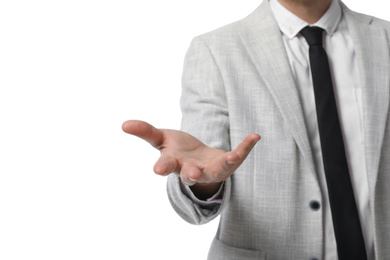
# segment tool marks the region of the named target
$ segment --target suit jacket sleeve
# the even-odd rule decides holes
[[[207,145],[214,148],[221,149],[226,151],[230,150],[229,131],[229,120],[226,97],[224,89],[223,80],[218,66],[210,49],[201,37],[197,37],[192,42],[185,58],[182,80],[182,92],[181,105],[183,118],[182,119],[182,130],[194,136]],[[220,212],[223,206],[230,196],[230,179],[226,180],[222,193],[222,203],[215,203],[206,205],[198,204],[196,199],[188,187],[182,185],[178,176],[171,174],[168,179],[168,196],[173,207],[180,216],[185,220],[193,224],[201,224],[206,223],[215,218]],[[182,189],[186,189],[184,193]]]

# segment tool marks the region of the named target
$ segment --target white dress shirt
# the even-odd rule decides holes
[[[365,162],[364,136],[362,102],[362,96],[354,45],[351,37],[338,0],[333,0],[332,4],[320,20],[311,26],[316,26],[324,29],[324,47],[328,56],[333,81],[335,97],[339,112],[339,116],[352,183],[365,241],[368,259],[374,259],[374,249],[373,218],[370,205],[367,174]],[[271,9],[279,26],[301,101],[317,174],[318,174],[323,195],[322,205],[324,212],[324,260],[338,259],[337,254],[336,242],[334,233],[324,169],[317,119],[314,94],[309,61],[308,45],[305,39],[298,33],[309,24],[296,16],[285,8],[276,0],[269,0]]]

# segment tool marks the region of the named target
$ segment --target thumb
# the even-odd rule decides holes
[[[239,162],[242,163],[246,158],[253,148],[261,138],[261,137],[259,134],[254,133],[247,135],[243,140],[233,151],[231,152],[236,154],[239,158]]]
[[[241,165],[257,142],[261,139],[260,135],[256,134],[250,134],[238,145],[236,149],[226,153],[218,158],[217,160],[209,164],[204,168],[204,172],[212,179],[220,181],[227,178]]]
[[[234,170],[238,168],[243,162],[249,154],[253,148],[261,138],[261,136],[255,133],[252,133],[245,137],[241,143],[233,150],[231,152],[227,152],[223,157],[223,162],[225,170]]]

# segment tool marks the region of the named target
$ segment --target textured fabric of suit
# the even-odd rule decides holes
[[[182,109],[183,113],[182,129],[198,138],[207,145],[227,151],[237,146],[246,135],[253,132],[261,133],[262,138],[243,164],[225,183],[222,204],[206,207],[195,203],[182,192],[179,178],[172,174],[168,180],[168,194],[173,207],[183,219],[194,224],[205,224],[220,214],[220,225],[209,253],[209,259],[321,259],[323,254],[323,211],[310,209],[310,202],[317,201],[321,203],[323,196],[314,166],[298,94],[278,27],[265,0],[258,9],[244,19],[209,33],[196,37],[191,44],[186,56],[183,77]],[[375,222],[375,250],[377,259],[386,259],[390,254],[390,144],[389,101],[389,76],[390,68],[389,45],[390,26],[387,22],[355,13],[341,5],[355,44],[361,77],[364,112],[364,129],[370,192]]]

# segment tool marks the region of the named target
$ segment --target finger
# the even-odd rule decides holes
[[[197,181],[201,178],[202,174],[200,170],[196,165],[188,163],[184,163],[182,167],[180,172],[180,176],[182,183],[186,185],[191,186],[197,183]]]
[[[219,159],[220,163],[219,164],[223,166],[224,170],[228,172],[229,171],[238,167],[246,158],[257,142],[261,139],[260,135],[256,134],[251,134],[244,138],[244,139],[236,148],[230,152],[227,152],[224,156]]]
[[[240,166],[254,146],[261,138],[259,134],[250,134],[238,145],[236,149],[226,153],[215,161],[209,164],[205,167],[204,172],[207,173],[208,178],[215,180],[224,180],[228,177]]]
[[[231,153],[235,153],[239,157],[239,161],[241,161],[241,162],[246,159],[246,158],[250,152],[256,144],[261,138],[260,135],[253,133],[245,137],[243,140]]]
[[[232,151],[224,154],[214,161],[208,164],[204,169],[205,174],[206,174],[208,179],[214,181],[220,181],[224,180],[231,175],[236,168],[240,165],[242,161],[240,157],[236,153]]]
[[[162,131],[143,121],[135,120],[129,120],[125,122],[124,122],[122,126],[122,130],[127,133],[131,134],[143,139],[148,142],[153,146],[158,149],[159,149],[164,139]]]
[[[162,154],[155,164],[154,167],[154,171],[156,174],[164,176],[176,171],[177,166],[178,166],[176,157],[175,157],[171,155]]]
[[[240,158],[237,153],[236,154],[233,150],[232,152],[227,152],[221,159],[224,164],[225,164],[225,167],[229,167],[235,165],[240,159]]]

